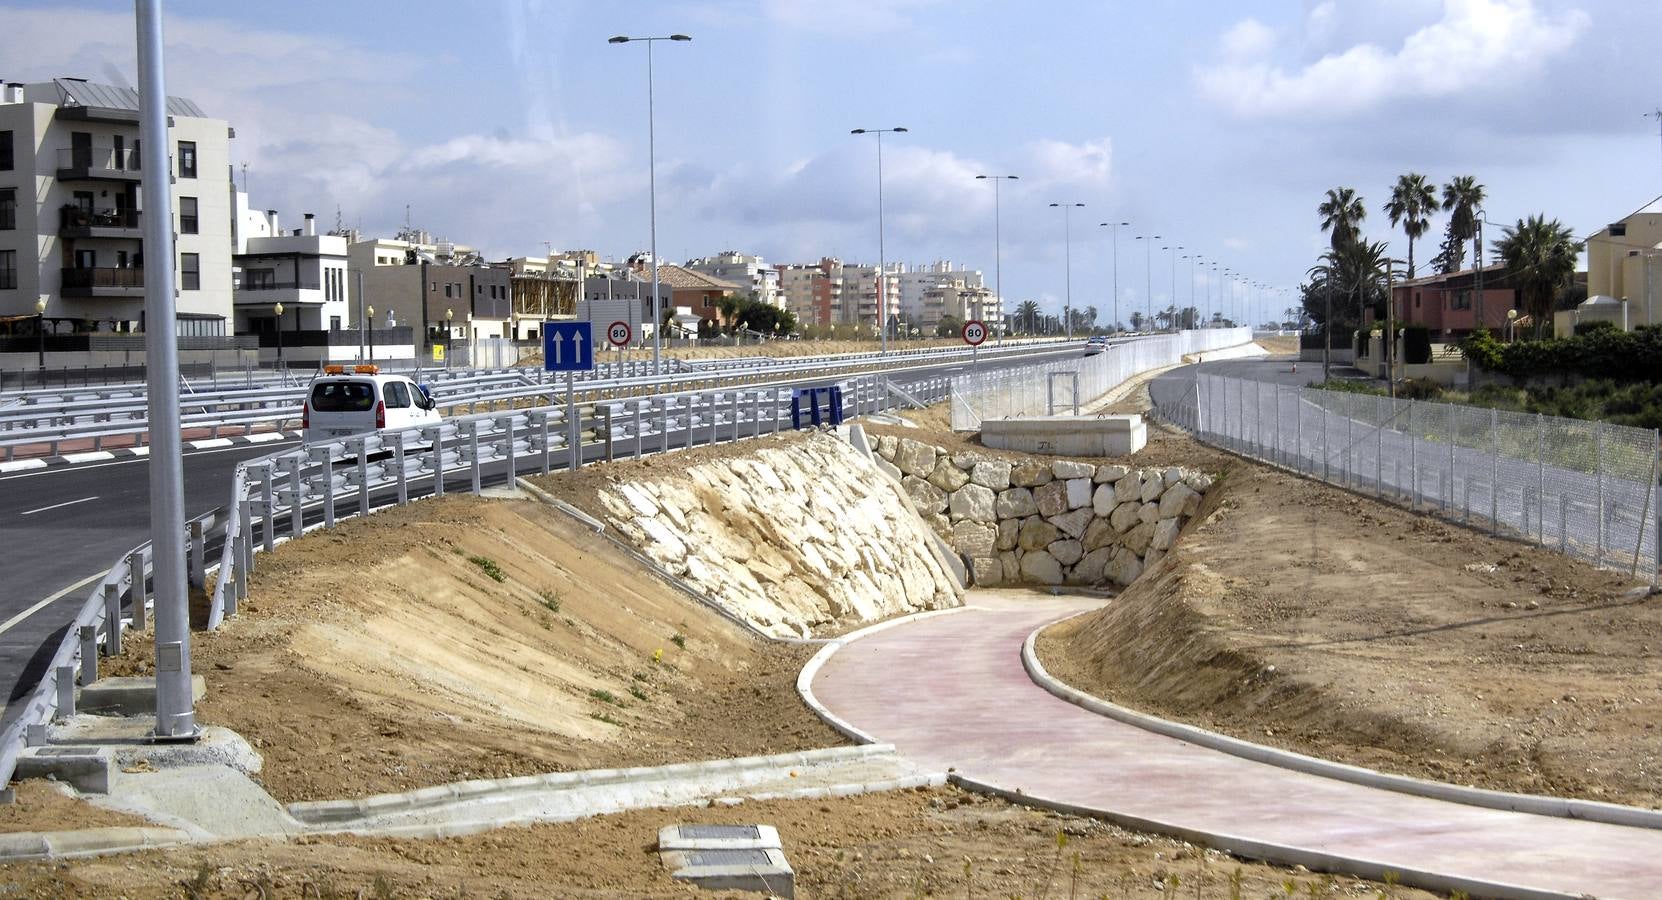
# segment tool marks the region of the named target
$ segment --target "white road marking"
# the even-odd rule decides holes
[[[95,495],[64,502],[23,512],[19,515],[25,516],[78,504],[98,499],[99,498]]]
[[[192,449],[207,449],[211,448],[232,446],[233,442],[228,438],[218,438],[199,440],[190,442]]]
[[[71,463],[80,463],[113,459],[115,455],[109,451],[87,451],[89,452],[71,453],[63,454],[62,458]]]
[[[148,455],[149,447],[133,448],[136,457],[80,466],[53,466],[44,468],[32,467],[27,471],[10,474],[1,473],[0,481],[29,477],[41,477],[61,473],[73,473],[111,466],[126,465],[146,461],[142,458]],[[184,453],[186,458],[202,455],[222,453],[246,449],[240,445],[232,448],[219,448],[196,452]],[[298,441],[291,437],[291,441]]]
[[[281,432],[263,432],[247,435],[244,439],[246,443],[264,443],[275,441],[284,440],[287,436]]]
[[[100,572],[87,577],[45,598],[0,624],[0,635],[4,633],[32,615],[69,593],[79,590],[94,582],[103,579],[106,573]]]
[[[42,459],[26,459],[6,462],[0,462],[0,474],[25,471],[46,468],[48,463]]]

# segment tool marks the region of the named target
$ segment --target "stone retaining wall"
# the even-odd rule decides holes
[[[1034,457],[1018,463],[971,454],[953,454],[912,439],[881,435],[875,443],[879,467],[898,480],[921,517],[966,558],[975,585],[1026,584],[1128,585],[1163,556],[1213,484],[1210,475],[1182,468],[1152,469]]]

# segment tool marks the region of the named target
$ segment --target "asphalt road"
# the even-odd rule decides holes
[[[92,586],[118,557],[148,539],[149,464],[144,457],[26,472],[0,478],[0,598],[0,690],[5,691],[8,706],[31,690]],[[190,452],[184,456],[184,504],[187,519],[207,512],[228,501],[231,477],[237,463],[294,446],[295,441]],[[903,389],[907,384],[968,369],[967,361],[922,366],[893,377]],[[979,371],[1012,368],[1081,352],[1069,350],[978,362]],[[445,480],[449,491],[466,490],[470,485],[466,475],[451,475]],[[505,466],[485,467],[485,482],[504,480]],[[373,493],[372,504],[392,500],[391,490]],[[779,384],[825,384],[838,379],[820,378]],[[355,500],[339,502],[341,515],[355,508]],[[431,491],[431,480],[412,490],[421,495]],[[672,436],[672,447],[684,444],[684,436]],[[208,560],[217,560],[217,548],[209,546]],[[585,455],[595,458],[602,450],[594,446]]]

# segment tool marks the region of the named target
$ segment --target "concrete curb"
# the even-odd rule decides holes
[[[929,618],[961,612],[970,607],[961,606],[950,609],[926,611],[877,623],[828,641],[800,670],[796,683],[796,689],[803,700],[815,714],[835,730],[861,745],[878,745],[877,739],[834,714],[817,699],[812,690],[812,681],[822,667],[843,645],[870,634]]]
[[[0,861],[7,862],[84,857],[166,847],[195,842],[189,833],[181,829],[153,827],[106,827],[70,831],[28,832],[0,835]]]
[[[1089,711],[1144,730],[1259,763],[1366,787],[1477,807],[1638,828],[1662,829],[1662,811],[1598,802],[1480,789],[1381,772],[1253,743],[1214,732],[1135,711],[1072,688],[1049,674],[1036,655],[1036,639],[1045,629],[1096,610],[1087,610],[1032,631],[1022,645],[1022,663],[1030,678],[1050,694]]]
[[[1134,831],[1162,834],[1227,852],[1237,856],[1288,866],[1302,866],[1311,870],[1383,880],[1387,873],[1395,873],[1400,883],[1445,894],[1460,891],[1470,896],[1516,900],[1582,900],[1586,895],[1543,890],[1504,883],[1453,876],[1360,858],[1265,842],[1223,833],[1200,830],[1157,820],[1059,801],[998,787],[954,773],[948,776],[949,782],[967,790],[999,797],[1016,804],[1068,814],[1101,819]]]
[[[305,825],[343,826],[371,816],[430,809],[460,802],[501,798],[527,793],[617,783],[638,783],[740,770],[803,767],[832,762],[843,762],[894,753],[893,745],[872,743],[864,746],[827,748],[777,755],[670,764],[664,766],[590,770],[501,779],[473,780],[429,787],[401,793],[376,795],[359,799],[291,803],[286,807],[290,815]],[[444,827],[422,825],[411,828]]]
[[[29,457],[0,462],[0,475],[39,471],[89,463],[115,461],[149,457],[149,446],[140,446],[101,450],[88,450],[48,456]],[[279,442],[300,439],[303,435],[297,431],[272,431],[236,436],[182,441],[183,450],[201,450]]]

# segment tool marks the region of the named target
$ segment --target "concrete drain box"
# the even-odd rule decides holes
[[[667,826],[660,831],[659,846],[661,858],[675,880],[684,881],[705,889],[758,891],[786,898],[794,898],[794,873],[783,854],[776,828],[764,825],[726,825],[684,824]]]

